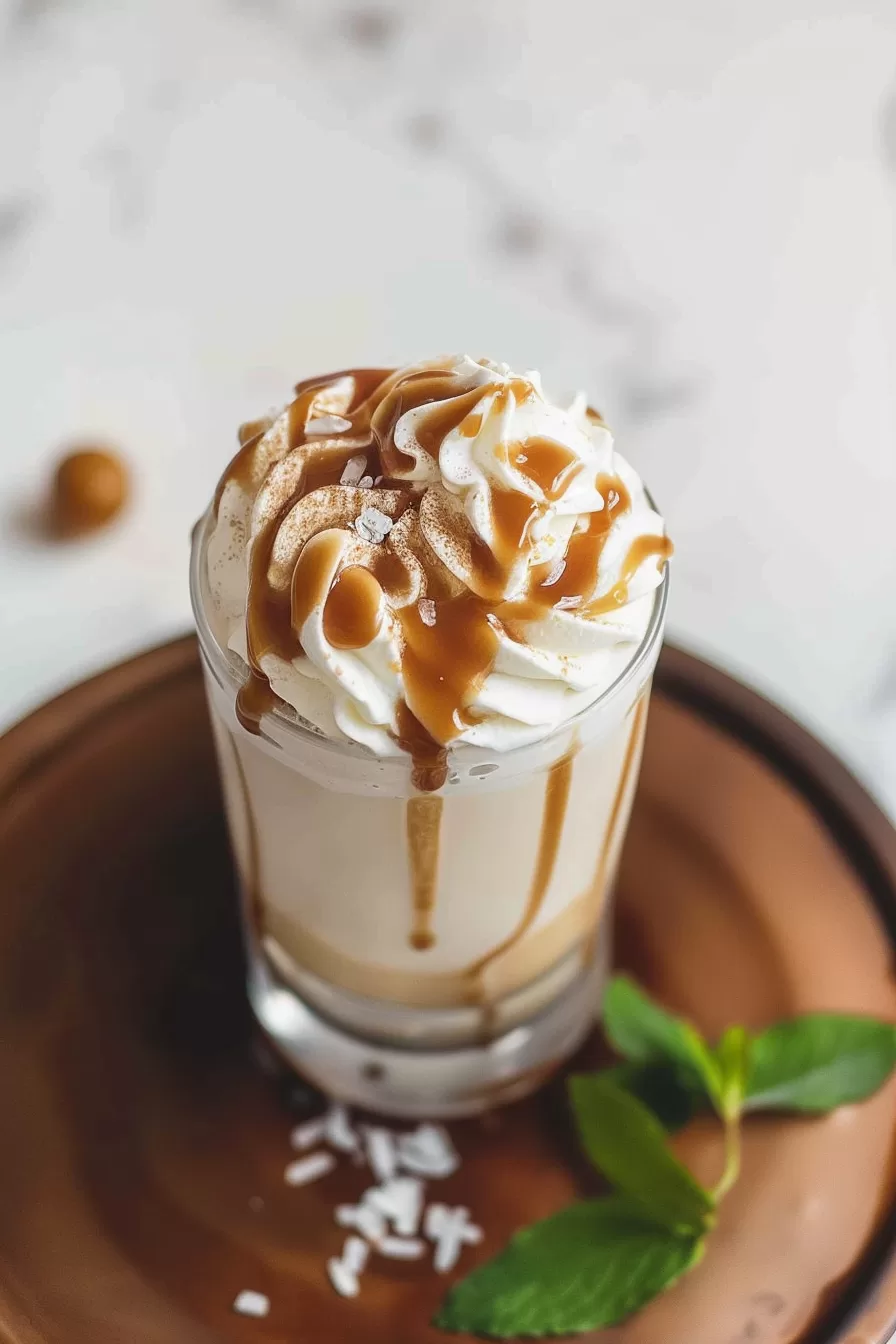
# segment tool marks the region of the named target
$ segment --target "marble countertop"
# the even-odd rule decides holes
[[[235,425],[284,398],[297,376],[344,364],[397,362],[446,349],[467,349],[542,370],[549,389],[587,388],[661,502],[677,544],[670,634],[743,676],[819,731],[896,812],[896,438],[894,434],[896,102],[896,7],[888,0],[849,15],[844,4],[785,0],[691,0],[673,7],[656,0],[464,0],[349,4],[320,0],[0,0],[0,573],[0,720],[8,722],[72,680],[187,627],[186,563],[189,531],[233,447]],[[65,546],[43,541],[34,522],[59,447],[81,439],[109,439],[129,457],[136,483],[130,514],[102,535]]]

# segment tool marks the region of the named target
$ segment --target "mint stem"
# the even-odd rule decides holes
[[[712,1193],[717,1204],[730,1192],[739,1177],[741,1164],[741,1127],[739,1114],[725,1117],[724,1127],[725,1137],[725,1165],[721,1178]]]

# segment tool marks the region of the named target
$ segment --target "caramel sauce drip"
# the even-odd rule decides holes
[[[583,465],[564,444],[539,436],[505,445],[505,460],[539,488],[541,499],[493,486],[490,501],[494,538],[492,549],[475,536],[469,540],[475,591],[457,595],[447,590],[432,555],[419,556],[426,577],[427,621],[417,605],[398,607],[389,597],[408,587],[408,569],[387,544],[368,569],[354,564],[339,574],[340,534],[335,530],[311,536],[298,558],[289,592],[278,592],[269,580],[273,550],[284,519],[298,501],[317,489],[339,483],[348,460],[363,452],[366,476],[406,488],[408,508],[421,496],[402,479],[413,460],[395,446],[395,429],[402,415],[415,410],[414,437],[422,450],[437,460],[444,437],[456,430],[471,439],[481,431],[485,415],[477,409],[483,397],[494,393],[488,415],[501,414],[513,398],[518,403],[535,394],[526,379],[514,379],[504,385],[436,364],[408,373],[372,368],[314,377],[299,384],[287,417],[287,451],[303,453],[297,485],[251,545],[247,610],[248,679],[237,696],[237,714],[245,729],[259,733],[261,717],[278,703],[260,664],[267,653],[289,661],[302,656],[301,631],[312,609],[323,605],[325,635],[332,647],[346,650],[366,647],[380,630],[390,605],[401,629],[401,662],[406,699],[396,723],[395,737],[412,756],[415,787],[429,793],[442,787],[447,774],[445,746],[473,722],[470,706],[494,664],[501,628],[514,638],[524,637],[518,626],[541,617],[549,608],[575,608],[591,618],[626,602],[628,586],[639,566],[654,555],[660,567],[672,550],[666,537],[640,537],[632,544],[619,581],[611,591],[595,600],[602,552],[614,520],[632,505],[628,493],[618,477],[600,476],[596,483],[606,506],[579,524],[559,562],[530,569],[527,592],[513,602],[502,599],[511,573],[532,548],[532,527],[551,501],[557,500]],[[250,495],[260,488],[255,452],[271,424],[263,420],[242,426],[239,449],[219,485],[217,503],[228,481],[238,480]],[[330,411],[326,392],[349,376],[354,380],[351,405]],[[343,424],[318,438],[308,433],[309,417],[336,414]]]
[[[672,554],[673,546],[668,537],[648,534],[638,537],[632,542],[623,564],[620,580],[610,591],[599,599],[589,602],[583,610],[583,615],[589,618],[594,618],[625,605],[629,599],[629,584],[640,566],[651,558],[656,557],[659,570]]]
[[[396,740],[412,759],[412,781],[416,789],[426,793],[435,792],[442,788],[447,778],[447,749],[434,739],[416,717],[405,701],[398,705]]]
[[[494,531],[494,543],[491,551],[501,572],[507,573],[521,551],[529,550],[529,532],[540,511],[538,504],[525,495],[515,490],[493,489],[491,496],[491,519]]]
[[[343,570],[337,577],[326,599],[323,614],[323,633],[329,644],[341,650],[354,650],[365,647],[372,642],[382,627],[384,607],[384,593],[378,581],[370,571],[362,566],[354,565]]]
[[[312,537],[301,551],[293,575],[288,609],[291,629],[298,636],[315,607],[328,600],[334,573],[342,550],[342,538],[338,530],[329,530]]]
[[[413,907],[413,925],[409,938],[410,945],[416,950],[425,951],[436,942],[431,924],[436,902],[440,833],[443,801],[442,797],[424,796],[408,800],[406,807],[406,824]]]
[[[415,718],[435,742],[448,743],[472,722],[465,711],[493,666],[498,647],[498,635],[487,604],[473,594],[466,593],[454,598],[433,602],[434,618],[431,625],[424,622],[417,605],[399,610],[404,644],[402,662],[406,701]]]
[[[543,905],[553,875],[567,811],[576,747],[550,767],[546,783],[539,843],[533,876],[522,916],[510,935],[488,953],[473,964],[467,973],[470,978],[473,997],[480,1002],[484,997],[484,974],[490,965],[518,944],[533,926]]]
[[[630,495],[622,481],[616,476],[600,475],[595,483],[605,502],[603,509],[589,515],[584,525],[579,527],[571,536],[561,561],[536,567],[532,572],[528,589],[524,598],[503,605],[498,613],[502,620],[513,621],[539,620],[549,608],[578,609],[590,598],[598,582],[601,557],[613,523],[631,507]]]
[[[379,452],[382,475],[390,480],[413,465],[413,459],[395,447],[394,432],[399,419],[408,412],[429,405],[432,409],[415,425],[415,437],[421,448],[437,461],[442,443],[449,433],[458,428],[489,389],[489,385],[473,384],[461,379],[450,370],[436,369],[418,372],[398,381],[385,396],[372,416],[371,427]]]
[[[649,698],[649,685],[640,695],[633,710],[632,721],[623,761],[600,850],[592,883],[588,895],[590,929],[583,948],[583,965],[589,965],[595,954],[600,926],[600,913],[605,898],[611,858],[617,842],[623,805],[629,788],[644,731]]]
[[[507,460],[519,472],[538,486],[549,500],[556,500],[567,487],[571,479],[581,470],[582,466],[575,453],[564,445],[545,437],[533,437],[523,442],[515,442],[508,446]]]

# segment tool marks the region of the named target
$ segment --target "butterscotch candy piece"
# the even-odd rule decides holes
[[[120,512],[128,496],[129,480],[126,466],[117,454],[107,449],[75,449],[61,459],[56,468],[51,495],[51,520],[54,532],[62,536],[72,536],[92,531],[104,525]]]

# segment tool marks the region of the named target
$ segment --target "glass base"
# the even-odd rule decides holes
[[[597,1021],[609,957],[609,939],[603,931],[593,960],[560,995],[535,1016],[486,1041],[455,1047],[432,1048],[389,1044],[349,1032],[310,1007],[280,975],[264,954],[252,956],[248,984],[250,1001],[259,1024],[280,1054],[306,1079],[332,1097],[358,1107],[400,1118],[441,1119],[474,1115],[519,1098],[537,1089],[583,1042]]]

